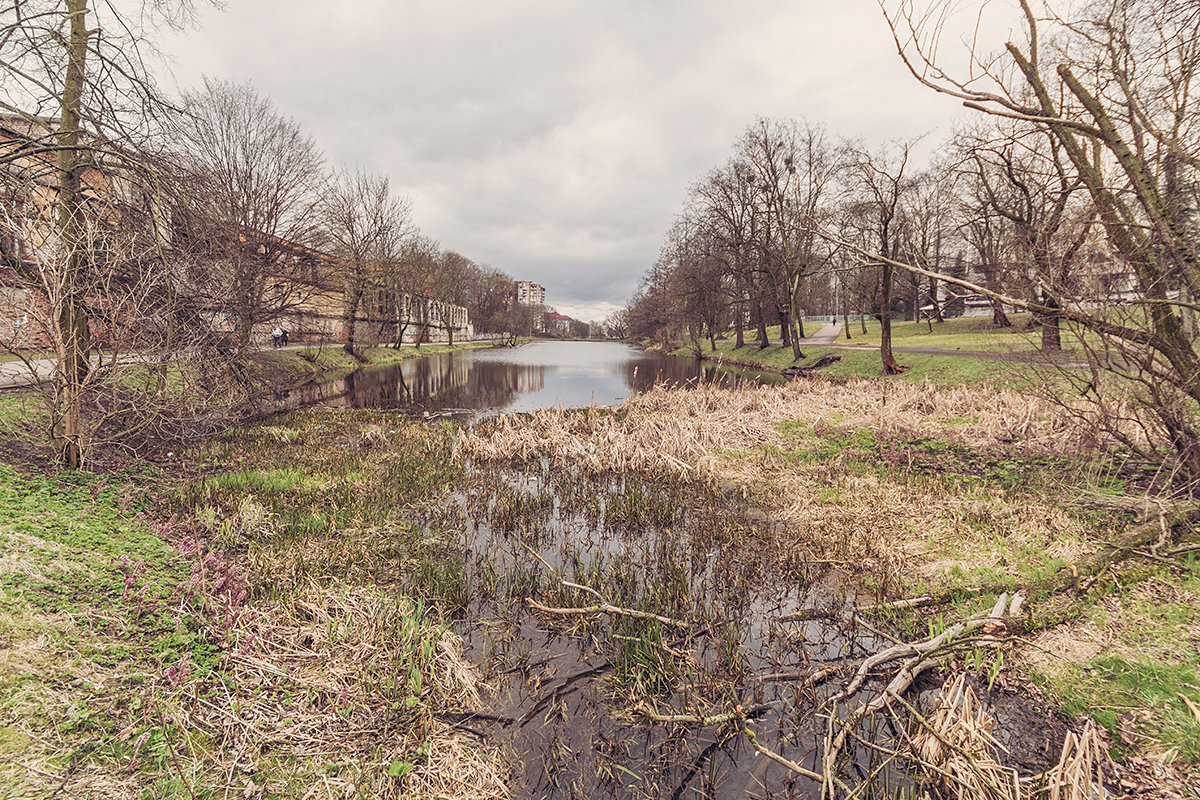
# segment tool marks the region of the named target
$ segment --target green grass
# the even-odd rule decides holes
[[[946,385],[982,383],[1021,390],[1034,386],[1041,378],[1031,364],[978,357],[954,355],[955,350],[967,353],[1036,353],[1040,346],[1040,329],[1026,329],[1029,314],[1014,314],[1012,328],[994,328],[990,316],[952,318],[940,323],[893,321],[892,328],[894,355],[905,370],[900,376],[886,376],[889,380]],[[698,343],[702,358],[720,359],[777,370],[795,366],[806,366],[825,356],[839,356],[841,361],[822,370],[825,374],[843,377],[879,377],[883,367],[878,353],[881,325],[877,320],[866,321],[866,334],[862,334],[862,324],[856,321],[850,324],[851,340],[846,340],[844,331],[838,336],[837,347],[800,346],[805,356],[799,363],[793,360],[791,348],[780,344],[778,327],[768,328],[772,344],[762,349],[753,339],[754,331],[746,331],[746,346],[735,348],[731,333],[718,340],[715,353],[706,340]],[[1078,335],[1063,327],[1064,351],[1079,350]],[[906,353],[904,347],[932,347],[944,349],[946,353]],[[688,344],[675,351],[678,356],[697,355],[697,344]],[[811,336],[828,324],[810,325],[806,331]],[[844,344],[864,350],[846,349]]]
[[[922,346],[969,350],[992,350],[1035,351],[1040,343],[1040,328],[1027,329],[1029,314],[1012,314],[1009,319],[1014,323],[1010,328],[999,328],[993,325],[991,315],[951,318],[939,322],[916,322],[893,320],[892,325],[893,347]],[[860,322],[852,322],[850,326],[851,340],[847,342],[843,330],[838,343],[879,347],[881,336],[881,323],[874,319],[866,323],[867,333],[863,334]]]
[[[1200,707],[1200,679],[1195,666],[1169,663],[1149,658],[1125,658],[1114,655],[1102,655],[1081,664],[1072,664],[1053,680],[1043,679],[1050,688],[1059,694],[1063,711],[1071,715],[1087,713],[1110,731],[1117,755],[1131,750],[1131,744],[1139,739],[1158,753],[1174,750],[1181,759],[1200,764],[1200,722],[1183,697]]]
[[[50,417],[39,392],[34,389],[11,389],[0,392],[0,432],[15,432],[48,427]]]
[[[141,484],[125,480],[69,472],[50,476],[25,474],[0,464],[0,549],[8,555],[0,561],[0,636],[18,657],[0,655],[0,755],[21,762],[48,740],[60,743],[45,763],[50,769],[93,769],[104,773],[140,760],[147,769],[163,770],[169,749],[181,745],[181,738],[164,730],[147,708],[155,681],[168,670],[183,667],[197,674],[212,672],[217,662],[217,648],[204,629],[198,596],[187,588],[193,569],[141,516],[148,510],[149,495]],[[0,770],[0,781],[20,781],[29,776]]]
[[[24,360],[38,360],[56,357],[54,351],[42,351],[20,350],[19,354],[8,351],[0,351],[0,363]]]
[[[907,369],[899,375],[883,377],[887,380],[943,385],[986,383],[993,386],[1024,389],[1034,385],[1039,377],[1034,367],[1024,363],[965,356],[895,352],[897,361]],[[705,344],[703,357],[780,370],[789,367],[811,365],[824,356],[838,356],[838,362],[822,369],[821,373],[839,377],[877,378],[881,376],[882,364],[878,351],[805,346],[803,350],[805,358],[798,362],[793,361],[791,348],[776,344],[760,349],[757,344],[751,343],[741,348],[734,348],[731,340],[718,340],[718,349],[714,355]],[[695,354],[691,348],[682,348],[675,353],[684,356]]]

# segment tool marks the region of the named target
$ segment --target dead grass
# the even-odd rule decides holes
[[[929,717],[918,721],[918,729],[911,739],[914,755],[946,797],[962,800],[1021,800],[1025,798],[1043,798],[1047,800],[1104,800],[1104,769],[1109,766],[1102,735],[1093,721],[1087,721],[1079,735],[1067,730],[1058,761],[1042,774],[1022,777],[1016,770],[1001,763],[1005,749],[994,734],[996,721],[968,683],[966,673],[960,673],[945,684]]]
[[[936,708],[911,740],[919,762],[936,775],[936,782],[946,796],[966,800],[1019,800],[1021,793],[1020,780],[1015,770],[1003,767],[993,756],[1000,747],[992,732],[994,721],[966,681],[966,675],[961,673],[953,680],[946,683],[939,695]]]
[[[245,609],[231,633],[214,700],[180,705],[172,715],[184,729],[197,728],[223,745],[210,753],[209,772],[226,775],[230,785],[256,781],[259,774],[272,776],[271,794],[308,798],[339,798],[364,794],[386,798],[405,796],[502,797],[507,795],[499,760],[473,744],[469,748],[450,727],[435,720],[434,711],[478,707],[480,686],[476,670],[462,658],[457,636],[425,619],[420,608],[405,597],[389,597],[371,588],[309,584],[307,590],[292,592],[284,602],[255,604]],[[470,781],[451,790],[439,774],[443,770]]]
[[[860,380],[841,382],[817,378],[778,386],[724,388],[708,385],[683,391],[660,386],[625,402],[616,415],[593,408],[580,412],[549,409],[536,411],[527,417],[502,416],[489,428],[463,434],[458,443],[458,452],[475,459],[531,461],[545,456],[559,464],[573,464],[595,472],[633,470],[704,475],[720,472],[714,454],[727,449],[745,450],[781,440],[775,426],[781,422],[861,428],[935,437],[953,428],[964,445],[983,446],[1021,442],[1027,446],[1071,450],[1094,445],[1091,435],[1053,407],[1027,395],[981,387],[933,387]]]
[[[1046,563],[1080,553],[1087,547],[1084,527],[1055,500],[1025,493],[1019,499],[993,486],[929,478],[914,482],[848,469],[847,464],[796,457],[796,442],[780,429],[784,425],[812,430],[870,431],[873,437],[898,436],[949,439],[976,450],[1016,447],[1033,452],[1076,452],[1094,445],[1093,434],[1074,423],[1057,408],[1025,395],[982,387],[932,387],[869,381],[838,382],[819,378],[776,386],[677,390],[658,387],[623,404],[618,412],[542,410],[525,417],[505,417],[463,433],[456,444],[457,454],[479,460],[533,462],[544,458],[556,465],[596,472],[638,471],[678,476],[734,488],[765,506],[795,534],[794,546],[804,548],[811,557],[858,565],[878,574],[929,579],[1006,569],[1018,551],[1042,552]]]

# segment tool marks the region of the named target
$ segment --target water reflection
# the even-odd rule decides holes
[[[275,400],[279,409],[315,405],[408,409],[420,412],[488,413],[498,411],[528,411],[545,407],[580,407],[590,405],[614,405],[661,382],[672,384],[693,384],[700,381],[736,382],[743,379],[758,382],[782,382],[781,376],[714,366],[711,362],[646,352],[625,344],[606,342],[536,342],[521,347],[465,351],[413,359],[387,367],[363,369],[336,380],[303,386],[281,394]]]

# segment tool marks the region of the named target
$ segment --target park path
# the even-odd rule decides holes
[[[824,325],[812,335],[801,340],[802,345],[815,346],[828,346],[835,345],[842,330],[842,323],[830,323]]]
[[[25,386],[38,382],[50,380],[54,373],[54,359],[35,359],[27,363],[19,360],[15,360],[0,362],[0,389],[13,388]]]
[[[54,377],[56,359],[42,358],[27,361],[13,360],[0,362],[0,390],[14,388],[18,388],[49,381]],[[311,348],[311,344],[299,344],[269,349],[292,350]],[[134,363],[135,359],[123,355],[122,360],[125,364]],[[92,364],[99,363],[99,358],[93,357]],[[268,347],[260,347],[262,351]]]

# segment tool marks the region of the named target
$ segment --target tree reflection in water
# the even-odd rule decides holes
[[[410,410],[418,413],[453,412],[471,415],[499,411],[528,411],[545,407],[582,407],[592,404],[610,406],[661,383],[684,385],[705,381],[783,382],[782,376],[730,369],[693,359],[646,352],[622,343],[585,342],[536,342],[521,347],[464,351],[412,359],[393,366],[362,369],[337,380],[303,386],[277,396],[275,406],[280,409],[319,405]]]

